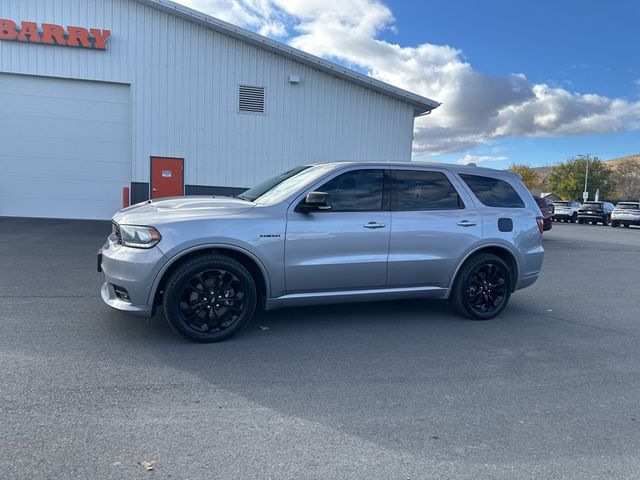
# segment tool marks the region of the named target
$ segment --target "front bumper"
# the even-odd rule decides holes
[[[139,249],[127,247],[117,244],[112,236],[108,240],[98,253],[99,268],[104,273],[105,281],[101,289],[101,295],[104,302],[109,306],[120,311],[136,315],[150,317],[153,312],[153,300],[150,296],[153,283],[158,273],[167,260],[164,254],[156,247],[149,249]],[[127,291],[128,301],[116,292],[116,288]]]
[[[148,305],[134,305],[119,298],[118,297],[114,289],[114,285],[106,282],[101,286],[101,296],[104,302],[109,306],[117,310],[125,312],[134,315],[145,317],[152,317],[153,307]]]

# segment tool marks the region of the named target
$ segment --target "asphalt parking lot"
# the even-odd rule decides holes
[[[211,345],[191,345],[174,336],[159,313],[149,324],[107,309],[98,296],[102,279],[95,269],[95,254],[110,229],[108,222],[0,219],[0,478],[13,478],[338,479],[620,478],[640,478],[640,295],[640,230],[556,223],[545,235],[546,258],[542,277],[535,286],[515,294],[502,316],[490,322],[475,322],[460,318],[441,301],[420,301],[300,308],[264,313],[241,334],[228,342]],[[153,461],[154,471],[145,471],[140,461]]]

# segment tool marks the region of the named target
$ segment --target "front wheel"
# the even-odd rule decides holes
[[[219,255],[203,255],[188,261],[182,265],[172,274],[167,283],[164,294],[164,310],[169,324],[178,334],[191,341],[205,343],[223,341],[238,333],[252,318],[257,304],[257,294],[254,279],[244,266],[232,258]]]
[[[602,223],[603,226],[608,226],[609,224],[609,219],[606,217],[604,217]]]
[[[577,217],[577,213],[574,213],[571,218],[570,221],[572,223],[576,223],[577,219],[578,219]]]
[[[455,309],[464,315],[475,320],[486,320],[494,318],[506,307],[512,290],[512,278],[510,269],[506,262],[496,255],[483,253],[471,257],[462,267],[456,279],[451,293],[450,300]]]
[[[617,228],[618,227],[618,223],[616,221],[612,221],[611,223],[611,227],[613,228]]]

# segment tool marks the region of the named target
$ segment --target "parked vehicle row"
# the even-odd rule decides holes
[[[591,224],[595,225],[600,224],[604,226],[610,225],[614,227],[622,226],[627,227],[631,225],[640,225],[640,202],[621,202],[614,206],[611,202],[597,201],[588,201],[581,204],[575,201],[554,201],[555,211],[553,215],[553,220],[560,221],[583,224]]]

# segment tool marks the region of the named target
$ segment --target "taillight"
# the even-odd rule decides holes
[[[539,216],[537,217],[536,218],[537,223],[540,233],[542,234],[544,230],[544,218]]]

